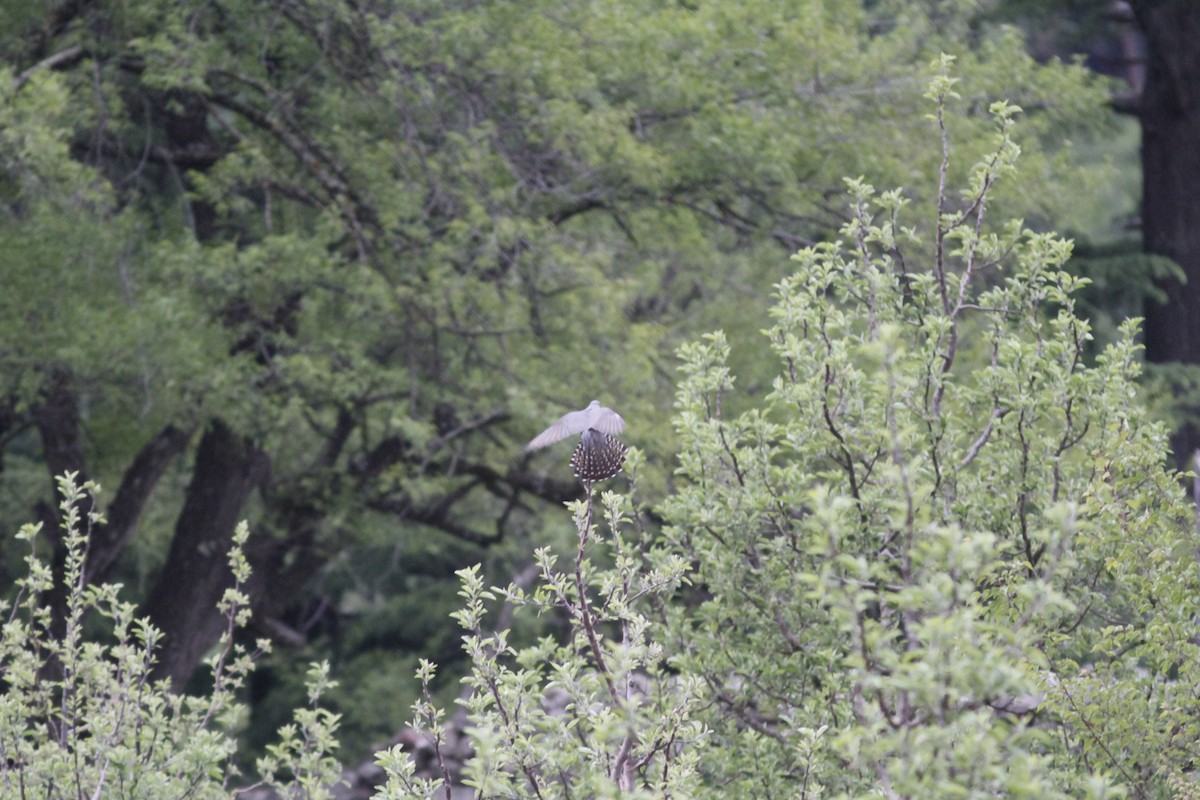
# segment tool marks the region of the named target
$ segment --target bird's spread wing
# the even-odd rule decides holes
[[[547,446],[561,440],[570,434],[569,431],[565,431],[562,426],[555,424],[548,428],[537,436],[526,445],[525,450],[530,451],[536,450]]]
[[[588,427],[593,428],[605,434],[614,435],[623,431],[624,427],[624,420],[620,415],[610,409],[602,408],[599,413],[595,414]]]
[[[526,451],[530,451],[551,445],[571,435],[580,433],[587,428],[586,421],[586,413],[578,411],[574,411],[564,415],[532,440],[526,446]]]
[[[620,433],[624,427],[624,422],[620,415],[610,409],[594,404],[585,409],[565,414],[526,445],[525,451],[532,451],[548,446],[575,434],[581,434],[589,429],[594,429],[602,433],[612,435]]]

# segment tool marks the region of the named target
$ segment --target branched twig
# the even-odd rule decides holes
[[[23,71],[14,77],[12,83],[14,90],[18,90],[31,79],[34,74],[41,70],[52,69],[69,66],[83,59],[87,54],[81,46],[72,46],[49,56]]]
[[[575,564],[574,575],[578,594],[579,616],[598,669],[602,675],[611,698],[615,704],[620,705],[620,699],[598,639],[587,598],[586,587],[583,577],[583,563],[585,559],[585,552],[592,524],[593,514],[593,495],[590,484],[587,488],[587,509],[585,518],[579,528],[579,542]]]
[[[1122,764],[1109,749],[1100,735],[1095,730],[1089,719],[1081,712],[1065,682],[1062,682],[1060,687],[1065,697],[1093,740],[1113,765],[1121,774],[1126,784],[1132,787],[1137,796],[1146,800],[1146,794],[1141,787],[1127,771]]]
[[[995,405],[991,416],[982,433],[972,444],[963,458],[959,463],[957,467],[960,471],[969,465],[978,455],[981,450],[986,444],[993,432],[995,423],[1006,415],[1009,410],[1001,408],[999,405]]]

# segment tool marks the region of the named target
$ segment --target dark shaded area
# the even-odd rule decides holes
[[[1146,40],[1148,59],[1145,85],[1135,109],[1142,127],[1142,227],[1145,252],[1169,258],[1181,268],[1183,275],[1159,277],[1157,284],[1168,300],[1147,305],[1145,316],[1145,341],[1148,360],[1161,364],[1200,365],[1200,192],[1200,61],[1200,16],[1195,3],[1184,0],[1132,0],[1129,5]],[[1190,408],[1189,419],[1172,439],[1177,462],[1186,463],[1200,446],[1200,408]]]

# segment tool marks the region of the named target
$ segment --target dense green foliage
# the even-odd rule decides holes
[[[769,337],[784,370],[762,407],[739,417],[723,414],[724,397],[734,389],[722,337],[688,348],[679,425],[687,486],[671,500],[672,536],[692,557],[711,598],[679,613],[673,630],[687,668],[704,674],[720,705],[709,722],[727,746],[708,763],[721,790],[774,795],[805,779],[836,795],[1078,797],[1098,790],[1106,773],[1138,796],[1160,796],[1172,771],[1189,768],[1191,740],[1176,752],[1157,736],[1173,736],[1155,716],[1171,705],[1178,665],[1187,659],[1198,574],[1190,542],[1191,512],[1163,462],[1165,431],[1150,422],[1136,399],[1134,326],[1090,368],[1084,356],[1090,328],[1074,311],[1075,280],[1062,269],[1070,244],[1011,224],[995,228],[985,221],[991,185],[1009,172],[1014,152],[1006,132],[1013,109],[996,104],[1001,134],[994,155],[978,164],[962,196],[947,191],[932,234],[922,237],[895,224],[904,197],[852,182],[854,217],[839,243],[801,251],[795,275],[781,283]],[[1148,716],[1120,731],[1096,722],[1118,714],[1098,711],[1109,696],[1145,693]],[[932,86],[939,101],[952,96],[944,78]]]
[[[987,3],[825,0],[692,4],[653,0],[347,3],[342,0],[187,4],[140,0],[0,8],[0,246],[5,262],[0,310],[0,513],[13,526],[36,513],[52,530],[51,477],[71,470],[114,489],[81,574],[89,585],[123,580],[134,603],[164,632],[165,666],[153,675],[183,686],[228,629],[218,612],[236,520],[248,519],[250,633],[289,645],[260,676],[249,738],[263,744],[305,693],[303,661],[329,657],[342,684],[324,696],[343,716],[349,761],[365,757],[403,723],[419,654],[447,665],[428,686],[441,702],[469,663],[450,624],[455,571],[482,560],[486,581],[506,582],[541,546],[566,544],[557,503],[581,496],[559,458],[519,456],[522,442],[556,415],[598,396],[624,413],[641,454],[635,545],[666,559],[653,538],[667,496],[678,555],[709,546],[680,509],[716,490],[695,474],[700,434],[669,422],[675,347],[718,326],[735,342],[742,393],[724,392],[726,419],[762,405],[779,368],[762,328],[769,290],[789,273],[786,255],[816,245],[801,273],[817,276],[837,251],[820,246],[848,222],[866,232],[871,184],[903,187],[912,207],[894,200],[895,227],[927,224],[941,186],[966,185],[994,148],[993,102],[1026,108],[996,171],[1021,147],[1022,170],[987,188],[991,217],[1024,216],[1030,227],[1084,230],[1108,220],[1107,164],[1075,171],[1078,147],[1103,129],[1104,87],[1078,66],[1033,61],[1018,31],[989,21]],[[920,425],[960,427],[926,448],[939,464],[979,422],[959,368],[925,378],[954,382],[938,415],[907,418],[854,444],[863,454]],[[925,95],[929,62],[954,50],[964,95],[943,120],[955,151],[942,177]],[[831,757],[814,716],[777,741],[786,775]],[[927,357],[931,334],[896,310],[875,347],[917,336],[895,370]],[[687,780],[740,781],[747,750],[722,745],[731,762],[707,759]],[[674,647],[634,663],[657,677],[693,658],[715,670],[721,659]],[[961,364],[984,364],[983,315],[965,313]],[[1036,245],[1009,232],[1010,262],[1061,258],[1050,239]],[[740,573],[716,560],[688,601],[693,603]],[[705,627],[685,616],[657,635],[701,642]],[[724,722],[701,718],[721,743],[744,704],[764,704],[757,696],[732,703]],[[825,478],[830,466],[797,443],[793,467]],[[907,251],[913,275],[927,273],[934,249],[929,239]],[[5,541],[4,577],[18,579],[25,546]],[[605,608],[611,621],[664,616],[655,608]],[[701,387],[686,381],[680,410],[698,420]],[[843,175],[864,177],[849,215],[843,201]],[[1010,539],[975,516],[940,521]],[[761,411],[772,425],[788,425],[780,393]],[[1013,563],[1014,553],[975,554],[982,571]],[[817,510],[804,478],[795,478],[795,509]],[[975,491],[969,475],[937,484],[945,493]],[[50,536],[41,557],[63,561],[66,544]],[[587,573],[599,588],[632,564]],[[559,641],[544,647],[565,660],[587,657]],[[207,692],[212,669],[201,666],[190,688]],[[794,277],[780,291],[780,309],[803,287]],[[845,548],[862,556],[870,538],[859,531]],[[1009,519],[1000,499],[977,514]],[[1032,622],[1013,647],[1044,635]],[[848,302],[857,284],[829,291]],[[545,616],[522,629],[544,634]],[[864,431],[887,415],[857,419]],[[685,471],[672,472],[682,443]],[[764,464],[788,460],[764,449]]]
[[[947,138],[930,226],[901,226],[906,196],[850,180],[851,219],[837,242],[800,250],[793,275],[779,282],[768,335],[780,369],[771,392],[741,414],[727,411],[736,390],[726,337],[718,332],[686,346],[675,420],[682,441],[679,489],[667,500],[665,536],[629,560],[616,496],[606,496],[616,569],[578,572],[590,557],[591,505],[575,509],[580,538],[574,575],[543,551],[540,596],[569,617],[572,636],[525,647],[479,629],[485,589],[474,570],[463,573],[471,662],[470,733],[482,761],[470,771],[484,798],[592,796],[981,798],[1186,797],[1195,775],[1196,619],[1200,589],[1192,510],[1165,462],[1165,428],[1151,420],[1138,398],[1136,322],[1088,364],[1089,324],[1076,314],[1074,294],[1082,282],[1064,269],[1070,242],[989,219],[993,188],[1014,174],[1013,105],[996,101],[994,150],[974,165],[963,191],[953,190]],[[381,758],[392,774],[386,798],[426,796],[431,786],[412,782],[401,753]],[[935,132],[961,100],[945,72],[930,85]],[[633,694],[603,692],[604,682],[633,668],[642,679]],[[595,642],[588,613],[621,623]],[[675,603],[659,604],[652,597],[684,579]],[[546,707],[554,691],[570,698],[558,715]],[[420,720],[436,733],[441,722],[427,705]],[[524,590],[495,590],[522,609]],[[638,771],[622,772],[630,751]]]

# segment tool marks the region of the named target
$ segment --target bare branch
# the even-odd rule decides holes
[[[73,65],[83,59],[87,53],[81,46],[76,45],[65,49],[47,57],[13,77],[13,88],[19,91],[38,71],[65,68]]]

